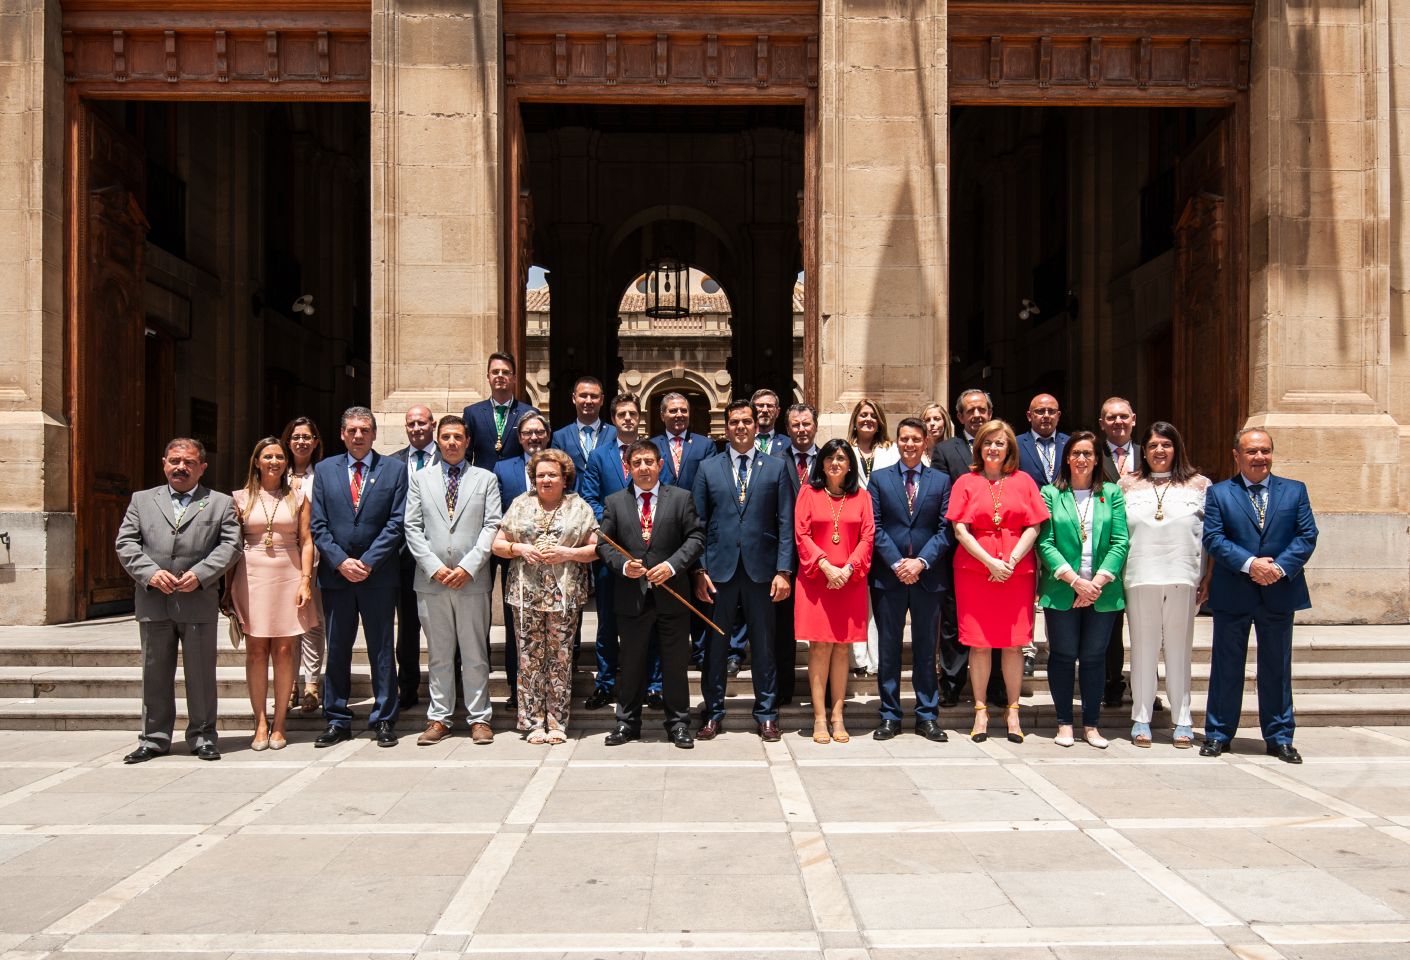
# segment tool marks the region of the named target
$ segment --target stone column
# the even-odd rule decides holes
[[[372,18],[372,407],[385,420],[378,446],[387,451],[405,443],[399,427],[406,406],[426,402],[437,415],[456,411],[486,393],[485,360],[499,343],[502,245],[500,21],[498,4],[484,0],[419,0],[415,4],[374,0]]]
[[[946,234],[944,217],[948,184],[948,122],[945,3],[941,0],[822,0],[819,108],[819,277],[806,280],[820,285],[820,369],[823,435],[845,428],[847,413],[865,395],[879,400],[893,416],[914,413],[925,401],[946,396],[948,367]]]
[[[68,619],[73,613],[74,527],[69,498],[69,438],[64,390],[63,195],[64,90],[59,0],[0,0],[0,343],[0,458],[0,533],[8,534],[9,544],[0,543],[0,624],[35,624]]]
[[[1249,425],[1266,426],[1276,439],[1276,472],[1307,481],[1322,535],[1309,571],[1314,605],[1309,620],[1399,622],[1410,616],[1410,546],[1405,517],[1403,450],[1404,395],[1392,392],[1393,368],[1405,374],[1403,329],[1396,354],[1391,351],[1391,92],[1389,16],[1395,0],[1364,0],[1360,3],[1258,4],[1255,15],[1254,69],[1251,89],[1250,396]],[[1403,14],[1398,14],[1397,48],[1407,35]],[[1395,94],[1404,106],[1404,86]]]

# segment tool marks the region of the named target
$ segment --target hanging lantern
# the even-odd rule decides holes
[[[647,316],[657,319],[688,317],[690,310],[689,268],[682,260],[669,255],[649,260],[644,277],[646,301],[644,312]]]

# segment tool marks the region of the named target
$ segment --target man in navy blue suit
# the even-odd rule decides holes
[[[1206,494],[1203,542],[1214,564],[1207,601],[1213,613],[1213,648],[1202,756],[1216,757],[1230,748],[1240,720],[1250,625],[1257,634],[1257,692],[1261,727],[1267,753],[1287,763],[1302,763],[1292,742],[1295,728],[1291,681],[1291,650],[1294,613],[1311,606],[1303,568],[1314,551],[1318,533],[1305,484],[1272,475],[1273,440],[1266,430],[1251,428],[1239,431],[1233,453],[1238,473],[1232,478],[1213,485]]]
[[[548,445],[549,435],[549,424],[546,418],[536,411],[530,411],[520,418],[516,426],[516,440],[521,452],[514,457],[502,460],[494,465],[493,472],[498,482],[502,501],[502,510],[506,510],[517,497],[529,490],[528,460]],[[506,600],[502,605],[505,636],[505,670],[509,691],[508,705],[512,708],[515,702],[517,687],[517,643],[512,612]],[[495,576],[499,577],[502,594],[506,594],[509,560],[497,557],[492,560],[491,573],[491,591]]]
[[[519,456],[523,452],[517,436],[517,423],[523,415],[534,410],[532,406],[515,398],[517,377],[515,359],[507,353],[495,352],[490,355],[487,367],[487,378],[490,389],[490,397],[464,408],[462,416],[467,425],[471,465],[492,471],[497,462]]]
[[[368,722],[380,747],[392,747],[397,741],[398,694],[393,625],[399,587],[399,552],[403,539],[403,517],[408,484],[408,470],[401,462],[372,451],[377,425],[371,409],[354,405],[341,415],[341,436],[348,453],[326,458],[316,466],[310,530],[320,556],[318,573],[326,622],[327,648],[323,697],[327,728],[315,741],[315,747],[327,747],[351,738],[352,711],[348,708],[351,658],[360,616],[371,667],[374,703]]]
[[[778,429],[778,421],[781,411],[779,397],[773,390],[762,388],[753,393],[749,401],[755,412],[757,434],[755,440],[756,447],[765,455],[774,455],[788,446],[790,441],[785,431]]]
[[[661,452],[662,459],[661,482],[690,491],[700,463],[717,453],[715,443],[707,436],[690,433],[690,410],[689,400],[682,394],[673,392],[665,395],[661,400],[660,411],[665,429],[663,433],[651,438]]]
[[[1019,469],[1028,474],[1040,488],[1053,482],[1060,472],[1063,450],[1068,438],[1068,434],[1057,431],[1061,413],[1058,402],[1052,395],[1044,393],[1032,398],[1026,416],[1031,429],[1017,437],[1019,456]]]
[[[600,413],[604,400],[604,390],[599,380],[590,376],[579,377],[574,385],[573,396],[576,417],[574,421],[554,432],[549,446],[566,452],[573,461],[579,483],[586,472],[588,459],[595,448],[600,444],[612,442],[615,438],[615,427],[600,420]]]
[[[872,737],[877,740],[891,740],[902,730],[900,691],[902,643],[907,611],[911,618],[913,688],[916,696],[915,733],[931,741],[944,742],[949,738],[938,722],[939,694],[936,665],[936,641],[941,595],[947,586],[944,565],[950,547],[949,526],[946,517],[951,482],[945,470],[926,467],[922,462],[927,428],[921,420],[908,417],[900,421],[896,432],[900,462],[873,473],[868,486],[876,529],[873,562],[869,582],[879,637],[878,682],[881,720]]]
[[[748,624],[754,696],[753,716],[764,741],[779,741],[776,670],[774,656],[775,605],[791,595],[791,577],[796,555],[793,532],[794,500],[783,461],[758,451],[755,412],[749,401],[736,400],[725,406],[727,450],[703,463],[697,472],[693,492],[697,512],[706,528],[706,546],[701,567],[696,570],[696,596],[704,602],[714,601],[718,625],[724,634],[711,632],[706,645],[702,687],[705,702],[697,739],[713,740],[723,726],[726,688],[726,651],[738,609]]]

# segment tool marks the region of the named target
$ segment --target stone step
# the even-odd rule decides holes
[[[138,730],[141,702],[135,698],[39,699],[0,699],[0,729],[92,730],[97,729]],[[1297,699],[1297,721],[1300,726],[1390,725],[1403,723],[1410,708],[1410,695],[1382,693],[1312,693]],[[1044,690],[1024,699],[1022,717],[1027,731],[1049,734],[1054,724],[1051,701]],[[219,703],[220,729],[247,732],[252,728],[248,701],[242,698],[222,698]],[[855,734],[865,733],[875,723],[877,703],[873,696],[853,695],[848,702],[849,725]],[[575,700],[569,726],[575,732],[599,732],[612,728],[612,710],[585,711]],[[726,730],[752,733],[751,700],[747,695],[728,698]],[[781,710],[780,724],[788,735],[811,729],[811,707],[796,703]],[[967,731],[972,724],[973,708],[966,704],[941,712],[941,723],[951,731]],[[403,735],[417,732],[425,726],[424,702],[402,715],[397,727]],[[1110,735],[1122,735],[1129,727],[1126,708],[1105,712],[1104,730]],[[291,717],[290,727],[301,740],[323,727],[322,717]],[[1257,710],[1253,697],[1246,697],[1241,722],[1245,736],[1257,736]],[[494,728],[506,732],[513,727],[513,716],[497,702],[495,706]],[[372,704],[361,700],[353,705],[356,730],[361,731]],[[643,723],[648,730],[659,725],[661,713],[647,709]],[[177,738],[181,736],[185,715],[185,704],[178,699]],[[1001,710],[991,711],[991,730],[1002,732]],[[1170,722],[1168,711],[1156,714],[1154,726],[1167,729]],[[1194,719],[1197,732],[1203,721],[1203,701],[1197,702]],[[909,729],[912,699],[902,698]],[[692,707],[698,711],[698,697]]]

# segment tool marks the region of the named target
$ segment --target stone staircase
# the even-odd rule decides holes
[[[137,729],[140,710],[139,629],[130,617],[67,625],[0,628],[0,729]],[[1410,626],[1299,626],[1295,634],[1294,683],[1299,725],[1410,724]],[[244,653],[229,647],[221,624],[218,675],[221,727],[236,730],[251,728],[244,676]],[[606,730],[612,723],[611,710],[586,711],[581,704],[592,688],[593,659],[589,641],[579,655],[574,681],[573,727],[582,730]],[[1196,728],[1201,724],[1209,670],[1211,620],[1197,620],[1193,674]],[[1039,731],[1052,726],[1052,711],[1041,661],[1036,676],[1024,682],[1025,725]],[[751,677],[747,667],[728,682],[727,729],[751,729]],[[848,682],[853,730],[865,730],[874,722],[877,696],[874,678],[853,678]],[[364,718],[370,708],[371,686],[365,651],[359,643],[353,662],[354,711]],[[510,730],[514,718],[502,704],[510,694],[502,668],[490,676],[498,729]],[[783,710],[781,720],[786,731],[810,726],[811,707],[796,703]],[[966,703],[942,713],[942,723],[951,729],[968,729],[973,708]],[[1243,725],[1256,730],[1257,720],[1251,648]],[[423,685],[422,703],[405,714],[399,725],[404,733],[424,726],[425,696]],[[1127,727],[1127,711],[1104,710],[1104,726],[1113,734]],[[503,667],[503,629],[495,626],[491,639],[491,663]],[[290,727],[299,731],[321,728],[321,717],[293,716]],[[806,696],[806,652],[800,645],[796,687]],[[903,702],[911,705],[909,644],[904,655]],[[595,635],[595,616],[590,610],[585,618],[584,637]],[[698,707],[698,672],[691,670],[691,692]],[[1156,714],[1155,726],[1169,726],[1168,711]],[[178,670],[178,698],[185,692]]]

